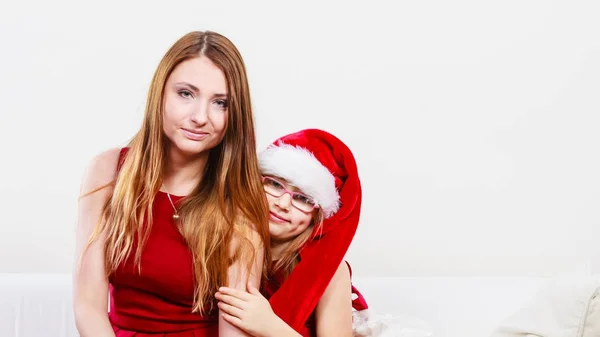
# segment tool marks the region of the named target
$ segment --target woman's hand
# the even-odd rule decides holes
[[[247,286],[248,292],[237,289],[226,287],[221,287],[215,296],[219,302],[218,306],[222,313],[223,318],[231,324],[257,337],[266,337],[273,336],[275,331],[279,328],[281,322],[279,317],[275,315],[267,299],[261,294],[257,288],[250,284]]]

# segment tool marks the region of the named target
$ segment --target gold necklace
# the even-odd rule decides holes
[[[178,211],[173,202],[171,198],[171,196],[164,184],[163,182],[162,186],[163,188],[167,193],[168,198],[174,210],[173,219],[178,221],[179,217]]]

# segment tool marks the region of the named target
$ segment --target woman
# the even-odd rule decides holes
[[[248,292],[224,287],[216,294],[223,317],[229,322],[249,332],[254,336],[298,336],[339,337],[352,336],[352,307],[358,310],[368,309],[364,300],[351,285],[349,265],[342,261],[358,225],[361,201],[361,189],[354,157],[346,145],[334,136],[322,130],[308,129],[282,137],[259,155],[263,184],[269,204],[269,231],[271,236],[272,274],[264,288],[265,297],[252,285],[248,285]],[[358,298],[353,302],[350,295],[353,289]]]
[[[247,283],[259,284],[264,262],[270,260],[263,248],[268,239],[267,209],[257,163],[252,111],[245,66],[237,49],[226,37],[213,32],[191,32],[179,39],[166,53],[158,66],[149,89],[143,124],[127,148],[107,150],[92,159],[83,179],[79,203],[76,251],[79,260],[74,275],[74,306],[76,325],[82,337],[103,336],[166,336],[170,337],[199,336],[248,336],[219,317],[213,295],[221,285],[244,289]],[[110,288],[110,306],[107,301]]]

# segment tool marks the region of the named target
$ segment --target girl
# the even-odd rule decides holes
[[[222,287],[216,295],[225,320],[249,332],[254,336],[298,336],[339,337],[352,336],[352,307],[358,310],[367,309],[366,304],[358,292],[354,291],[358,297],[353,304],[349,265],[342,261],[358,225],[361,201],[361,188],[354,157],[346,145],[334,136],[322,130],[309,129],[282,137],[259,155],[263,186],[269,203],[269,230],[271,237],[271,253],[273,261],[271,274],[264,286],[265,297],[252,285],[248,285],[248,292]]]
[[[74,308],[76,325],[82,337],[103,336],[165,336],[169,337],[206,336],[248,336],[218,316],[213,296],[219,286],[245,289],[247,283],[258,285],[264,261],[270,261],[263,247],[268,238],[268,211],[257,162],[253,118],[245,66],[237,49],[226,37],[213,32],[191,32],[178,40],[163,57],[151,82],[142,126],[127,148],[109,150],[96,156],[87,169],[81,187],[83,194],[79,201],[76,252],[79,260],[74,273]]]

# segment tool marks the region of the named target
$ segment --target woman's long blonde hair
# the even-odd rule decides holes
[[[249,239],[254,230],[262,240],[263,248],[269,246],[268,207],[262,186],[258,164],[252,108],[245,66],[241,55],[231,41],[219,34],[207,31],[188,33],[177,41],[165,54],[154,75],[149,89],[142,127],[130,142],[128,152],[114,184],[114,190],[104,209],[102,217],[92,237],[91,242],[101,233],[105,234],[105,265],[107,276],[116,270],[130,255],[136,246],[134,260],[139,267],[141,253],[152,224],[152,203],[161,186],[168,141],[162,130],[162,117],[165,84],[171,73],[181,62],[201,56],[208,58],[224,72],[228,88],[228,122],[226,132],[221,143],[210,151],[206,168],[200,185],[182,202],[180,210],[180,230],[192,252],[195,277],[194,313],[206,314],[214,309],[214,295],[220,286],[228,284],[228,267],[235,261],[241,259],[249,274],[256,252]],[[239,245],[232,257],[230,247],[234,236]],[[269,249],[265,250],[263,265],[267,266],[270,262]]]

